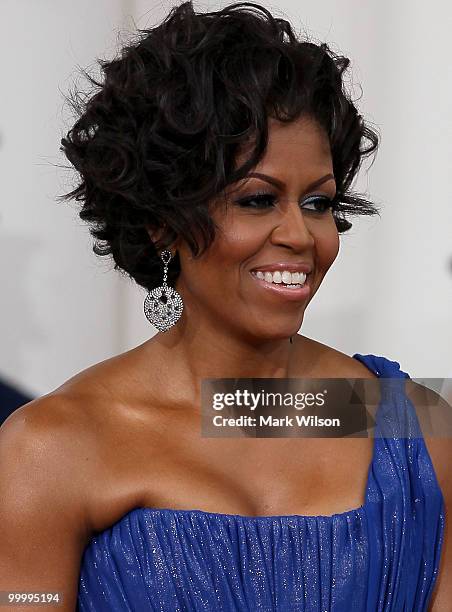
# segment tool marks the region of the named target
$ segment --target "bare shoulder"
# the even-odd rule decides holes
[[[70,508],[74,521],[82,538],[87,536],[85,509],[85,499],[86,489],[82,487],[85,477],[86,462],[80,460],[86,446],[86,430],[83,426],[83,420],[78,413],[78,405],[67,395],[55,393],[34,400],[16,410],[5,420],[0,429],[0,461],[3,472],[2,486],[11,488],[2,492],[19,507],[29,505],[31,495],[36,495],[38,491],[43,499],[47,496],[56,496],[52,501],[56,506],[61,505],[61,510]]]
[[[24,478],[23,465],[29,465],[28,470],[35,474],[33,484],[49,495],[52,483],[58,483],[59,501],[71,508],[74,520],[79,520],[80,533],[88,538],[92,531],[92,508],[99,494],[99,483],[104,482],[108,488],[111,470],[104,450],[109,444],[111,431],[124,431],[120,415],[128,413],[122,399],[126,392],[120,393],[121,381],[127,381],[126,368],[121,367],[126,361],[119,356],[87,368],[65,382],[55,390],[28,403],[13,412],[5,421],[0,429],[0,458],[9,465],[10,482],[18,481],[14,493],[18,504],[26,501],[31,483],[30,478]],[[118,375],[118,368],[122,372],[122,376]]]
[[[17,448],[21,446],[30,446],[30,451],[36,451],[40,446],[42,458],[59,466],[63,469],[76,461],[82,466],[90,449],[94,449],[99,439],[98,422],[108,423],[107,408],[112,403],[107,400],[109,393],[106,361],[85,370],[68,380],[55,390],[31,401],[13,412],[2,425],[3,439]]]
[[[424,435],[439,438],[452,438],[452,408],[449,402],[442,395],[422,384],[411,379],[407,379],[405,387],[406,393],[414,406],[423,431]]]
[[[450,477],[450,471],[452,467],[452,407],[442,396],[435,391],[410,379],[405,384],[406,394],[414,407],[422,432],[425,443],[432,461],[439,484],[450,505],[452,505],[452,481]]]
[[[146,425],[139,410],[128,410],[124,398],[127,394],[130,370],[116,358],[107,363],[98,364],[78,374],[50,393],[34,400],[14,411],[0,428],[0,589],[44,589],[60,590],[66,601],[65,610],[74,609],[82,554],[94,533],[112,524],[134,505],[134,495],[138,491],[137,482],[130,479],[126,467],[136,449],[135,441]],[[134,426],[129,428],[125,415]]]
[[[312,377],[349,378],[366,378],[373,379],[378,378],[375,374],[360,361],[334,348],[302,335],[299,344],[299,350],[300,360],[302,360],[304,351],[309,353],[309,359],[312,363]]]

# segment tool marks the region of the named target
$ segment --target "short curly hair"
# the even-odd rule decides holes
[[[379,215],[378,207],[349,188],[365,157],[377,149],[380,136],[363,121],[344,86],[343,75],[351,60],[331,51],[326,43],[320,44],[298,39],[288,21],[275,17],[263,6],[250,2],[234,3],[216,12],[196,13],[190,0],[174,8],[157,27],[137,30],[136,39],[123,47],[118,57],[110,61],[98,59],[104,78],[96,79],[84,71],[94,89],[88,95],[74,90],[67,97],[77,115],[76,122],[61,142],[61,149],[77,172],[80,179],[75,189],[58,197],[62,201],[73,199],[83,203],[78,216],[89,223],[96,255],[113,255],[114,266],[148,290],[161,283],[162,265],[158,252],[181,236],[196,258],[214,241],[216,225],[210,215],[209,203],[228,186],[244,178],[262,159],[267,145],[269,116],[287,123],[305,114],[316,119],[326,132],[330,143],[337,193],[332,210],[338,233],[353,227],[344,215]],[[238,153],[252,139],[252,153],[241,167],[235,168],[234,162]],[[174,284],[180,272],[180,261],[177,253],[168,270],[168,283]],[[153,242],[146,228],[160,231],[160,240]]]

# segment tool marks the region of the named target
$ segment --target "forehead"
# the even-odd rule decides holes
[[[329,149],[329,143],[327,135],[320,123],[310,116],[304,116],[288,123],[284,123],[270,117],[268,121],[269,131],[269,141],[273,143],[285,142],[290,141],[296,144],[304,145],[313,144],[319,145]]]
[[[268,121],[268,144],[264,155],[259,165],[284,166],[288,164],[307,167],[332,167],[331,152],[329,140],[325,131],[317,121],[309,116],[305,116],[286,124],[271,117]],[[247,147],[243,149],[237,159],[237,163],[243,163],[250,153],[253,143],[249,143]]]

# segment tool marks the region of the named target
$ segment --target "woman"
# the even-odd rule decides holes
[[[200,435],[200,382],[206,378],[394,378],[404,383],[408,376],[395,361],[372,355],[347,355],[298,333],[306,309],[338,255],[340,234],[352,226],[345,216],[377,213],[375,205],[349,190],[363,157],[376,151],[379,138],[364,122],[343,88],[342,75],[349,61],[332,53],[327,46],[297,40],[290,25],[256,4],[240,3],[216,12],[196,14],[189,1],[172,10],[161,26],[145,31],[113,61],[102,63],[105,79],[79,108],[80,116],[61,146],[81,177],[78,185],[67,197],[82,201],[80,216],[91,224],[97,255],[113,255],[115,266],[148,290],[144,313],[160,332],[138,347],[85,370],[49,394],[19,409],[2,428],[2,589],[60,591],[65,609],[96,610],[312,610],[427,610],[436,584],[434,610],[444,610],[448,595],[444,575],[451,563],[450,547],[444,540],[445,505],[451,502],[446,475],[448,447],[436,440],[427,448],[422,437],[409,440],[373,438],[207,438]],[[405,412],[415,431],[417,414],[402,389],[379,405]],[[166,281],[171,290],[159,301],[160,289]]]

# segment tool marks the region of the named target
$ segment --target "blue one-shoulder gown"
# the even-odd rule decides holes
[[[373,455],[369,470],[364,504],[358,508],[329,516],[284,515],[251,517],[192,510],[155,509],[144,507],[134,508],[108,529],[93,537],[83,553],[78,596],[78,609],[82,612],[142,611],[177,612],[181,611],[288,612],[427,612],[438,571],[445,523],[444,501],[413,405],[405,395],[403,380],[389,380],[389,387],[381,386],[381,400],[377,411]],[[380,377],[395,379],[409,378],[396,362],[379,356],[354,354],[356,358]],[[404,423],[409,429],[409,437],[393,437],[393,424]]]

